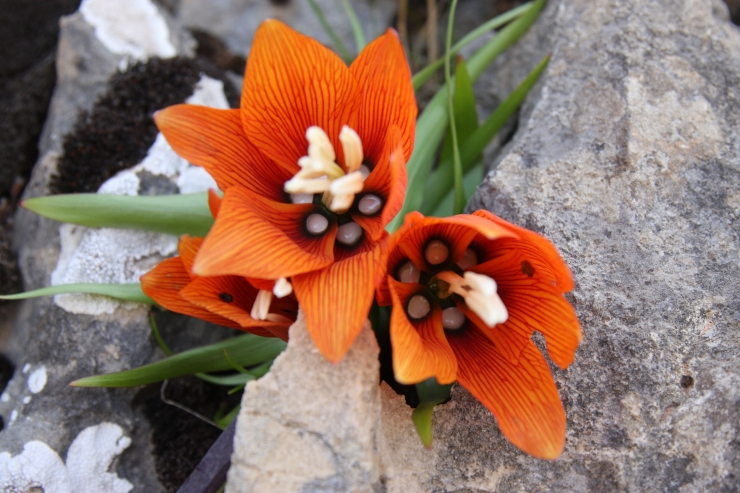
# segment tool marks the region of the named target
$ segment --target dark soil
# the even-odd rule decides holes
[[[177,57],[168,59],[153,58],[145,62],[136,63],[125,72],[116,74],[111,78],[108,91],[96,102],[91,111],[82,114],[70,135],[66,136],[63,146],[63,154],[58,164],[57,173],[51,178],[50,187],[51,193],[76,193],[95,192],[103,182],[122,170],[138,164],[146,155],[158,132],[153,119],[154,112],[165,107],[184,102],[191,94],[202,73],[223,80],[223,73],[209,61],[203,58],[192,59]],[[237,94],[231,89],[226,91],[232,104],[238,104]],[[231,84],[224,80],[226,88],[231,88]]]

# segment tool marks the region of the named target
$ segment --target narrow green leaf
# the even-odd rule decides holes
[[[430,378],[416,385],[416,388],[420,403],[412,413],[412,418],[418,434],[420,438],[426,447],[430,447],[432,443],[432,418],[434,406],[449,400],[452,385],[440,385],[435,378]]]
[[[484,172],[483,164],[479,161],[465,175],[463,180],[466,197],[470,198],[475,192],[478,186],[482,183]],[[454,195],[454,190],[450,190],[434,211],[426,215],[434,217],[447,217],[453,215]]]
[[[391,233],[402,225],[406,213],[419,209],[425,192],[424,188],[438,148],[448,123],[447,100],[447,90],[446,86],[438,91],[417,120],[414,151],[407,165],[408,177],[407,192],[403,208],[386,229]],[[502,52],[523,35],[536,19],[546,0],[536,0],[523,15],[505,27],[470,58],[467,65],[473,83],[480,77],[487,66]]]
[[[207,382],[218,385],[230,387],[239,385],[243,385],[247,382],[256,379],[255,375],[238,373],[234,374],[218,376],[205,373],[198,373],[194,375]]]
[[[451,49],[452,54],[457,54],[460,50],[485,33],[498,28],[512,21],[521,16],[532,6],[532,2],[529,2],[489,20],[469,33],[454,45]],[[429,65],[413,76],[412,81],[415,90],[420,89],[423,84],[443,65],[445,59],[439,59]]]
[[[240,405],[235,406],[229,413],[222,417],[213,421],[221,428],[225,429],[238,414],[240,410]]]
[[[453,115],[449,123],[452,146],[453,168],[455,196],[454,201],[454,209],[456,213],[460,212],[464,209],[466,201],[463,186],[463,175],[460,157],[459,143],[457,129],[457,122],[454,104],[454,96],[457,91],[457,80],[454,92],[448,90],[448,115]],[[450,62],[453,30],[455,13],[458,0],[453,0],[448,15],[448,23],[446,37],[445,68],[445,79],[447,87],[452,87],[451,80]]]
[[[149,319],[150,329],[154,338],[157,344],[164,353],[168,357],[173,355],[173,353],[162,338],[155,320],[154,314],[150,312]]]
[[[456,67],[453,101],[456,126],[459,139],[463,143],[479,127],[474,90],[467,66],[462,57],[458,57]],[[452,159],[452,136],[448,128],[440,156],[441,163]]]
[[[503,126],[508,118],[515,112],[538,79],[549,61],[549,54],[535,68],[525,79],[489,117],[461,146],[461,160],[464,173],[470,169],[478,160],[484,149]],[[449,158],[443,162],[431,173],[424,191],[424,200],[420,211],[426,215],[432,214],[442,202],[445,196],[451,189],[450,183],[453,178],[452,170],[454,165]]]
[[[197,194],[180,194],[161,196],[132,196],[97,194],[79,194],[61,195],[33,198],[21,202],[23,207],[45,217],[59,221],[91,227],[107,227],[145,230],[175,235],[190,234],[196,236],[205,236],[214,223],[208,205],[207,192]]]
[[[421,404],[412,411],[412,420],[416,429],[417,433],[425,447],[429,448],[432,444],[432,421],[434,406],[433,404]]]
[[[312,9],[325,31],[331,39],[339,55],[347,64],[351,63],[353,58],[343,42],[328,22],[320,6],[316,2],[315,0],[308,0],[309,3]]]
[[[77,293],[82,293],[103,295],[123,300],[144,303],[152,305],[156,303],[142,292],[140,284],[112,284],[90,283],[76,283],[72,284],[67,284],[51,286],[13,295],[1,295],[0,299],[7,300],[16,300],[60,294]]]
[[[358,53],[364,49],[367,44],[364,32],[355,12],[348,0],[341,0],[342,3],[351,25]]]
[[[228,370],[232,368],[228,361],[224,358],[223,350],[227,350],[232,359],[240,365],[246,367],[253,366],[275,358],[281,352],[285,349],[287,343],[275,338],[264,338],[249,334],[246,334],[214,344],[190,350],[142,367],[115,373],[88,377],[73,382],[69,385],[80,387],[126,387],[143,385],[180,376],[198,373],[221,371]]]
[[[251,375],[251,372],[250,372],[236,362],[229,356],[228,351],[224,348],[223,353],[225,358],[232,368],[238,372],[245,375]]]

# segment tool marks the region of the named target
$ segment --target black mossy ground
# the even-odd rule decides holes
[[[162,401],[160,394],[161,384],[153,384],[142,389],[135,398],[134,407],[139,409],[147,419],[152,427],[152,437],[155,465],[159,481],[168,492],[175,492],[191,473],[221,433],[220,429],[176,407]],[[226,387],[213,385],[193,377],[185,377],[168,381],[165,397],[210,418],[221,408],[230,410],[239,403],[240,394],[228,396]]]
[[[103,182],[122,170],[138,164],[146,155],[158,132],[153,119],[154,112],[168,106],[184,102],[192,93],[202,73],[224,81],[223,73],[210,62],[202,58],[194,59],[178,57],[167,59],[154,58],[132,65],[125,72],[116,74],[110,80],[108,90],[95,104],[90,112],[82,113],[72,132],[64,139],[63,154],[50,184],[51,193],[78,193],[95,192]],[[225,82],[226,93],[231,105],[238,106],[238,96],[229,83]]]

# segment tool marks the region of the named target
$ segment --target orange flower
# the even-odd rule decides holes
[[[387,278],[377,291],[380,305],[393,305],[390,326],[394,374],[399,383],[416,384],[434,376],[440,384],[449,384],[456,380],[494,414],[503,433],[514,445],[537,458],[554,459],[563,451],[565,436],[565,414],[547,363],[530,338],[535,329],[545,336],[549,357],[563,370],[572,362],[582,336],[575,312],[562,294],[574,289],[571,274],[552,244],[538,234],[513,225],[486,211],[478,211],[471,215],[459,215],[447,218],[425,218],[419,213],[408,214],[403,228],[393,237]]]
[[[141,278],[142,291],[163,307],[175,312],[192,316],[215,324],[234,328],[265,337],[278,337],[287,342],[289,327],[297,317],[297,302],[294,296],[286,296],[273,301],[271,297],[275,282],[232,276],[201,277],[191,274],[193,261],[204,239],[185,236],[181,237],[179,245],[179,256],[165,260]],[[269,313],[263,313],[269,309]]]
[[[402,207],[407,179],[405,165],[412,151],[417,111],[410,73],[401,44],[392,29],[366,47],[349,68],[328,49],[277,21],[268,20],[257,31],[249,58],[239,110],[219,110],[187,105],[172,106],[156,114],[156,124],[177,153],[208,170],[225,193],[217,219],[193,265],[193,272],[204,277],[230,275],[267,279],[291,278],[299,302],[306,315],[307,326],[318,348],[331,362],[339,361],[358,334],[370,308],[375,287],[384,266],[385,226]]]

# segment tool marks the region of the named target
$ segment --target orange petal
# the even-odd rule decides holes
[[[338,137],[343,124],[356,130],[360,99],[359,87],[349,69],[339,57],[315,40],[298,33],[279,21],[267,20],[261,24],[255,35],[246,70],[241,102],[242,121],[249,139],[267,156],[289,169],[298,169],[297,160],[307,154],[308,144],[304,133],[311,126],[319,126],[326,132],[342,162],[342,149]]]
[[[297,169],[297,165],[284,168],[266,158],[248,139],[244,132],[239,110],[221,110],[200,106],[182,104],[169,107],[156,113],[155,118],[158,127],[177,154],[194,164],[204,167],[213,177],[222,191],[236,185],[247,188],[254,192],[279,201],[284,200],[283,188],[285,181],[290,179]]]
[[[472,328],[463,332],[448,334],[448,340],[456,355],[459,367],[457,381],[493,413],[503,434],[516,446],[527,453],[541,459],[556,459],[564,450],[566,421],[565,413],[547,363],[531,340],[523,349],[518,364],[512,364],[480,330]]]
[[[426,217],[415,225],[407,230],[404,236],[398,243],[405,255],[424,271],[431,272],[450,269],[459,260],[474,238],[481,235],[490,240],[515,236],[512,232],[489,221],[472,215],[463,214],[444,218]],[[425,258],[426,245],[433,240],[443,241],[451,251],[448,260],[438,265],[430,265]]]
[[[234,321],[245,331],[265,337],[273,337],[276,335],[269,329],[274,326],[285,326],[290,324],[278,324],[268,321],[255,320],[250,314],[258,290],[242,278],[235,276],[215,276],[213,277],[201,277],[195,280],[182,290],[181,295],[186,300],[211,312]]]
[[[431,312],[422,320],[411,322],[406,313],[406,306],[410,298],[424,289],[422,285],[414,283],[400,283],[389,277],[388,282],[393,304],[390,327],[394,376],[399,383],[411,385],[435,376],[440,385],[455,382],[458,366],[454,354],[445,336],[445,332],[442,326],[442,316],[440,307],[434,302]]]
[[[561,368],[567,368],[573,361],[576,350],[582,338],[581,329],[574,309],[555,286],[548,280],[534,275],[530,277],[531,271],[523,266],[529,252],[511,251],[500,257],[470,269],[489,276],[496,281],[499,294],[509,313],[509,319],[502,327],[520,332],[537,330],[545,336],[548,352],[553,361]]]
[[[292,277],[295,293],[299,303],[306,316],[306,324],[313,340],[319,350],[329,361],[336,363],[341,360],[362,329],[372,303],[378,271],[385,261],[385,254],[382,247],[378,246],[337,261],[324,269]]]
[[[509,314],[508,320],[503,324],[498,324],[493,327],[489,327],[471,310],[467,306],[461,298],[456,297],[455,301],[457,306],[473,324],[480,329],[480,331],[492,341],[504,357],[514,364],[519,362],[522,349],[530,342],[532,331],[526,324],[522,324],[518,314]]]
[[[219,213],[195,260],[193,271],[198,275],[208,276],[223,275],[237,275],[250,278],[275,279],[323,268],[332,263],[336,224],[332,224],[324,235],[315,238],[305,231],[305,218],[316,209],[312,204],[300,205],[280,203],[271,201],[240,187],[232,187],[226,191]]]
[[[239,329],[239,324],[231,320],[211,312],[184,299],[179,293],[192,281],[179,256],[162,262],[149,272],[141,277],[141,285],[144,292],[161,306],[171,311],[192,316],[216,324]]]
[[[401,145],[401,135],[398,127],[392,125],[385,140],[386,144],[384,151],[364,183],[362,194],[373,194],[379,197],[384,201],[382,209],[376,215],[368,217],[356,210],[352,211],[352,218],[366,230],[373,240],[377,240],[383,234],[385,226],[397,215],[403,205],[408,177]]]
[[[518,240],[507,240],[496,248],[508,248],[520,250],[526,252],[529,262],[539,270],[548,273],[552,281],[555,282],[561,292],[568,292],[573,290],[574,286],[572,275],[569,269],[559,254],[555,246],[548,240],[542,236],[532,231],[512,224],[485,210],[477,210],[473,215],[485,218],[502,227],[506,228],[516,234]]]
[[[391,126],[398,126],[401,130],[404,155],[403,163],[407,162],[411,155],[414,143],[417,106],[409,68],[403,48],[395,31],[388,29],[385,34],[377,38],[362,51],[349,68],[361,86],[362,102],[358,132],[362,139],[364,153],[375,163],[384,151],[384,141]]]
[[[195,257],[203,242],[204,238],[192,237],[188,235],[183,235],[180,239],[178,246],[179,255],[185,269],[192,278],[196,277],[192,273],[192,269]]]
[[[221,197],[215,189],[209,189],[208,194],[208,203],[210,211],[213,217],[216,218],[218,214],[222,200]]]

